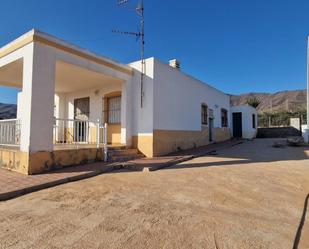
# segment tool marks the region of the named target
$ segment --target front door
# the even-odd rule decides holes
[[[74,102],[74,119],[76,120],[74,123],[74,141],[77,142],[85,142],[87,141],[88,129],[89,129],[88,124],[90,109],[90,99],[91,98],[87,97],[85,98],[75,99]]]
[[[242,113],[240,112],[235,112],[237,113],[233,113],[233,136],[236,138],[242,138]]]

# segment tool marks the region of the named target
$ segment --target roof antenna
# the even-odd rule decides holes
[[[141,76],[140,80],[141,84],[141,108],[143,108],[144,96],[144,79],[146,71],[145,58],[145,52],[144,54],[145,49],[145,45],[144,22],[144,1],[142,0],[138,0],[138,3],[136,8],[135,9],[136,13],[140,16],[140,24],[139,31],[137,32],[132,32],[116,30],[112,30],[113,33],[118,33],[124,35],[129,35],[134,36],[138,39],[140,39],[140,43],[141,43],[140,47],[141,65]],[[117,0],[118,7],[119,6],[123,6],[129,3],[130,0]]]

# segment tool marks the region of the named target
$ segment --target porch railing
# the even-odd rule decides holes
[[[107,144],[107,124],[102,124],[98,121],[81,120],[69,119],[62,119],[56,118],[54,122],[53,139],[54,145],[96,145],[98,146]]]
[[[0,145],[3,146],[19,146],[20,144],[20,134],[21,124],[20,120],[16,119],[8,119],[4,120],[0,120]]]

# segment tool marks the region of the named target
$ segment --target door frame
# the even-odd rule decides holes
[[[242,129],[243,129],[242,124],[242,112],[233,112],[232,114],[233,130],[233,137],[238,138],[242,138],[243,134]]]

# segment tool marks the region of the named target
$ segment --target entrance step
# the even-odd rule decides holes
[[[140,153],[139,153],[137,149],[109,149],[108,152],[108,161],[111,162],[123,162],[132,160],[142,158],[145,156]]]

